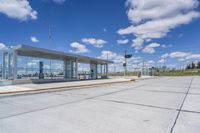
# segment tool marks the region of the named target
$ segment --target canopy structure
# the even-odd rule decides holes
[[[78,63],[82,63],[89,64],[90,66],[90,71],[84,75],[85,78],[90,79],[102,78],[106,78],[108,73],[108,64],[113,63],[112,61],[105,60],[96,58],[83,56],[75,54],[51,50],[24,45],[17,45],[19,46],[14,46],[7,49],[3,51],[3,57],[2,78],[5,79],[15,80],[22,79],[41,79],[39,80],[46,79],[64,79],[66,80],[75,79],[79,80],[81,75],[78,71],[79,67],[78,68]],[[54,63],[52,66],[52,62],[59,62],[59,64]],[[29,64],[33,64],[32,66]]]

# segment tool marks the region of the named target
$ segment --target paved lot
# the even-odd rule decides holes
[[[68,91],[19,96],[5,97],[0,97],[0,133],[78,133],[173,133],[199,133],[200,129],[200,77],[167,77],[163,78],[152,79],[131,83],[125,83],[92,88],[78,89]]]

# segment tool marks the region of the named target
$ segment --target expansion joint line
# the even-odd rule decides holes
[[[189,85],[186,93],[180,107],[178,110],[178,112],[172,127],[171,126],[170,133],[172,133],[175,126],[179,117],[181,110],[182,112],[182,108],[184,104],[184,103],[189,92],[193,81],[193,76],[192,78]]]
[[[117,91],[113,91],[113,92],[106,93],[99,95],[90,97],[77,100],[69,102],[67,102],[59,104],[46,107],[38,109],[30,110],[31,111],[26,111],[24,112],[11,115],[10,116],[0,117],[0,120],[3,119],[14,117],[22,115],[31,113],[36,112],[37,112],[53,108],[55,108],[67,105],[76,103],[92,99],[104,96],[113,94],[125,91],[132,90],[143,86],[145,85],[140,85],[136,86],[129,88]]]

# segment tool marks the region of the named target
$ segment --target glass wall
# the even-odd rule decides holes
[[[3,58],[4,56],[3,61],[4,67],[2,69],[2,74],[5,80],[6,79],[13,79],[14,78],[13,75],[14,70],[13,72],[14,68],[14,57],[12,52],[6,52],[4,53],[3,54]]]
[[[79,67],[78,72],[79,79],[90,79],[91,78],[90,73],[90,64],[80,63],[78,63],[78,69]]]
[[[102,76],[102,71],[103,73],[102,69],[102,65],[100,64],[99,64],[97,66],[97,78],[101,78]]]
[[[107,71],[108,68],[106,64],[102,64],[102,78],[103,78],[107,77],[107,73],[108,69]]]
[[[20,79],[25,79],[23,78],[30,79],[38,79],[41,71],[40,70],[41,68],[43,72],[42,74],[45,80],[46,79],[63,79],[64,77],[64,62],[60,60],[54,60],[50,59],[38,58],[23,56],[18,56],[17,63],[18,61],[17,68],[17,78]],[[43,65],[42,69],[39,64],[42,63]]]
[[[76,76],[76,62],[74,61],[72,61],[72,78],[76,78],[77,74]]]

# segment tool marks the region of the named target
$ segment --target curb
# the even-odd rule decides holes
[[[47,92],[62,91],[67,91],[75,89],[75,88],[84,89],[87,87],[91,88],[92,87],[96,87],[104,85],[107,85],[120,83],[135,82],[135,80],[133,81],[134,80],[130,80],[126,81],[112,82],[104,83],[84,85],[81,85],[67,86],[54,87],[41,89],[29,90],[18,91],[6,92],[0,92],[0,97],[3,96],[19,95],[30,94],[44,93]],[[82,88],[79,87],[84,87]]]

